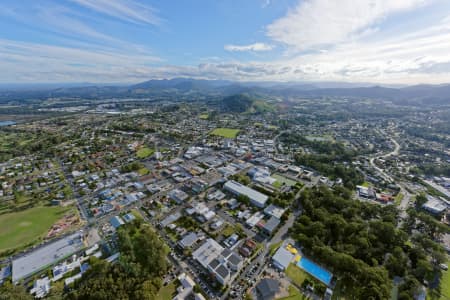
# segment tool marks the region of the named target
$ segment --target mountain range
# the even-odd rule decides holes
[[[297,83],[289,82],[285,83],[275,82],[237,82],[222,80],[203,80],[187,78],[176,78],[172,79],[151,80],[129,86],[119,85],[92,85],[84,84],[80,86],[67,85],[57,88],[47,88],[31,86],[27,89],[25,85],[18,89],[0,86],[0,98],[3,102],[8,100],[43,99],[50,97],[69,97],[93,99],[104,99],[110,97],[120,98],[125,97],[136,97],[141,98],[173,93],[186,94],[210,94],[224,96],[243,93],[283,97],[301,97],[314,98],[337,97],[381,99],[407,104],[421,104],[425,103],[440,104],[450,104],[450,84],[434,85],[392,86],[381,86],[368,83],[349,83],[329,82]]]

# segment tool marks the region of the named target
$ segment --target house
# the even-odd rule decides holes
[[[168,197],[172,200],[176,201],[177,203],[181,203],[183,202],[189,198],[188,194],[178,189],[174,189],[168,193]]]
[[[275,299],[275,297],[280,290],[280,285],[278,281],[273,279],[268,278],[264,278],[257,284],[256,289],[258,295],[259,295],[261,299],[268,300]]]
[[[177,288],[177,295],[172,299],[175,300],[183,300],[187,299],[190,294],[192,293],[195,286],[196,285],[194,281],[190,276],[185,274],[186,273],[183,273],[178,276],[178,280],[181,284],[181,286]]]
[[[190,232],[185,236],[178,242],[178,246],[183,249],[191,248],[197,241],[198,239],[198,235],[194,232]]]

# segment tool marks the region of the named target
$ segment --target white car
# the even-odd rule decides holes
[[[440,263],[440,268],[446,271],[448,270],[448,266],[446,264],[442,263],[441,265]]]

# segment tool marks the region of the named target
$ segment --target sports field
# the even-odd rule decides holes
[[[277,181],[274,182],[273,186],[277,187],[278,188],[282,186],[283,184],[290,187],[291,186],[295,185],[297,182],[287,178],[278,174],[274,174],[271,176],[277,180]]]
[[[239,133],[239,129],[223,128],[216,128],[210,133],[211,135],[220,136],[226,138],[236,138],[237,134]]]
[[[71,209],[67,207],[46,207],[40,206],[17,212],[0,215],[0,242],[0,252],[11,249],[15,249],[33,242],[39,238],[45,236],[52,225],[59,219],[63,217],[64,213]]]
[[[146,147],[143,147],[138,150],[136,154],[138,158],[146,158],[152,155],[153,155],[154,152],[155,151]]]

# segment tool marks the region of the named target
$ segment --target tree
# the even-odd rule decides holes
[[[10,282],[6,282],[1,286],[0,287],[0,300],[33,300],[34,298],[28,293],[27,292],[23,286],[11,284]]]

